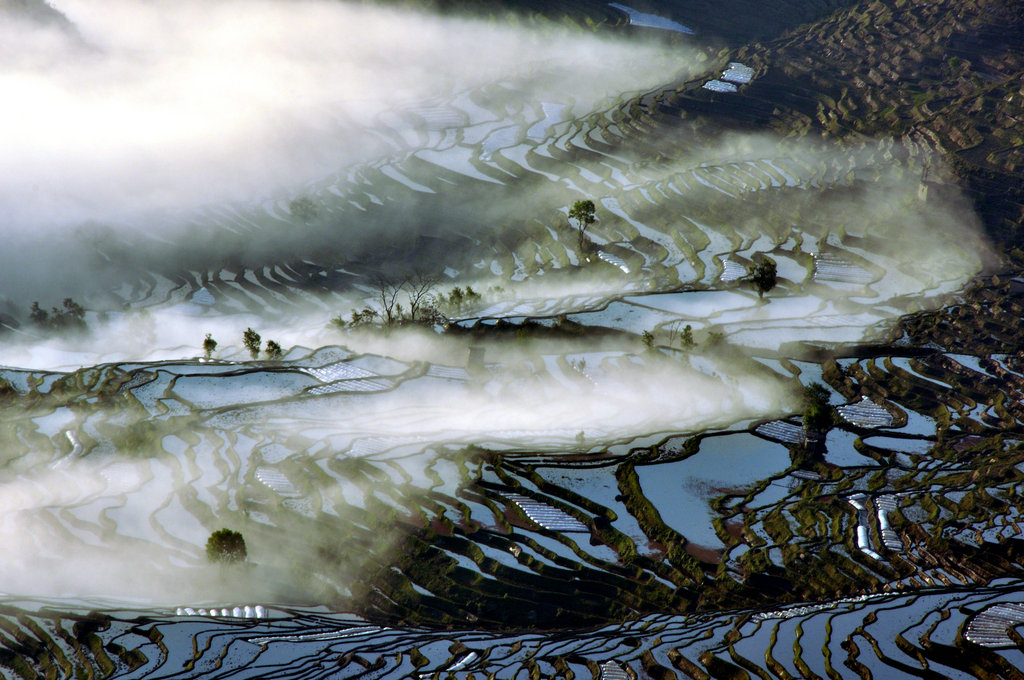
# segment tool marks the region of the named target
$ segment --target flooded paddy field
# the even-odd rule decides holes
[[[930,129],[840,135],[820,96],[821,135],[800,127],[802,95],[778,96],[780,74],[764,61],[797,41],[732,48],[724,43],[761,36],[744,18],[729,30],[694,4],[536,3],[505,28],[417,15],[425,32],[450,29],[455,53],[488,38],[495,53],[466,73],[443,62],[437,87],[409,87],[387,68],[362,81],[360,106],[288,78],[304,113],[287,124],[296,161],[283,179],[240,174],[228,190],[197,191],[206,157],[188,155],[215,137],[200,136],[171,159],[188,170],[189,201],[166,201],[182,188],[172,173],[155,193],[137,175],[147,158],[102,167],[125,179],[125,200],[105,188],[97,201],[74,195],[89,175],[67,176],[37,214],[12,191],[0,191],[12,223],[0,283],[0,675],[24,678],[781,678],[1020,677],[1024,615],[1021,495],[1024,482],[1024,298],[1015,243],[979,204],[963,163]],[[131,46],[108,18],[69,0],[2,10],[48,27],[29,48],[70,40],[100,62]],[[210,45],[242,45],[242,55],[338,77],[334,47],[308,62],[303,42],[275,33],[270,55],[247,41],[267,29],[256,22],[228,41],[213,22]],[[253,12],[291,27],[407,18],[301,3],[255,2]],[[772,21],[789,20],[848,21],[840,2],[787,3]],[[208,543],[221,528],[244,536],[244,560],[216,563]],[[751,124],[770,94],[791,128]],[[225,139],[227,156],[262,162],[286,158],[255,142],[249,157]],[[584,79],[575,68],[606,47],[612,56]],[[166,10],[166,27],[193,26],[187,9]],[[198,42],[190,47],[221,69],[221,52]],[[157,19],[127,0],[118,6],[139,21]],[[32,79],[38,64],[29,59],[11,68]],[[395,96],[376,98],[373,80],[385,80]],[[592,28],[550,33],[560,20]]]

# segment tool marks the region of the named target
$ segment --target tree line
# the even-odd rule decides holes
[[[249,353],[252,360],[256,360],[260,357],[262,339],[259,333],[250,327],[243,332],[242,343]],[[283,349],[280,344],[268,338],[264,352],[265,359],[272,361],[278,361],[282,359],[284,354]],[[205,358],[211,359],[219,343],[213,338],[211,333],[207,333],[202,344]]]
[[[42,309],[38,301],[33,301],[29,314],[29,319],[37,328],[54,331],[84,331],[87,327],[84,317],[85,311],[83,307],[69,297],[63,300],[61,308],[52,307],[50,312]]]
[[[469,286],[463,287],[455,286],[446,293],[437,291],[438,281],[437,277],[415,274],[399,280],[381,278],[377,279],[372,303],[360,310],[353,310],[348,319],[340,315],[331,319],[331,324],[340,329],[374,327],[389,329],[397,326],[410,325],[434,326],[448,324],[452,318],[457,317],[480,303],[482,295]]]

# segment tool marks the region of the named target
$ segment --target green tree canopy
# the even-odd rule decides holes
[[[765,257],[759,263],[752,265],[749,271],[749,278],[761,298],[777,285],[777,264],[772,260]]]
[[[586,229],[597,220],[595,213],[595,203],[591,200],[577,200],[570,208],[567,216],[571,225],[574,221],[577,232],[580,255],[584,255],[588,249],[589,241],[586,236]]]
[[[225,528],[212,532],[206,544],[206,555],[209,562],[230,564],[246,561],[247,551],[244,539],[241,533]]]
[[[49,324],[49,314],[41,308],[38,301],[34,301],[30,311],[30,320],[41,328],[46,328]]]
[[[204,340],[203,344],[203,348],[205,355],[207,359],[211,358],[214,351],[215,351],[218,344],[216,340],[212,338],[212,334],[207,333]]]
[[[691,324],[687,324],[682,331],[680,338],[680,344],[682,349],[687,350],[694,348],[696,344],[693,337],[692,328]]]
[[[267,358],[273,361],[280,361],[284,353],[282,348],[275,340],[268,340],[267,342],[265,351]]]
[[[86,329],[86,324],[84,318],[84,308],[71,298],[65,298],[62,303],[62,308],[53,307],[49,313],[42,309],[37,301],[33,302],[30,312],[30,320],[39,327],[56,331],[82,331]]]
[[[243,335],[243,343],[245,347],[249,352],[253,360],[257,359],[260,353],[261,341],[261,336],[250,327],[246,329]]]
[[[803,424],[808,431],[822,432],[831,428],[835,420],[834,410],[830,404],[830,391],[820,383],[815,382],[804,386],[802,402],[803,410]]]

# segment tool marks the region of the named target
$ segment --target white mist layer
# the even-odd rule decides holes
[[[439,283],[436,292],[442,295],[453,286],[471,284],[485,295],[479,307],[466,313],[510,317],[566,315],[584,325],[616,328],[636,334],[659,329],[658,342],[687,323],[696,331],[724,331],[735,344],[772,350],[789,341],[854,343],[865,341],[902,313],[936,306],[979,272],[992,257],[977,219],[952,186],[945,186],[942,200],[921,200],[919,171],[879,162],[885,146],[868,144],[856,150],[802,142],[781,142],[766,135],[731,135],[645,176],[649,183],[665,182],[703,164],[724,166],[765,158],[784,158],[807,171],[766,206],[764,219],[702,227],[714,238],[698,256],[707,261],[736,252],[747,258],[767,252],[778,261],[783,284],[760,305],[750,288],[634,296],[596,312],[612,300],[645,291],[649,282],[641,272],[627,275],[608,267],[567,268],[518,281],[493,276]],[[103,362],[178,360],[199,356],[206,332],[219,342],[217,358],[247,359],[239,344],[247,326],[284,347],[346,344],[353,349],[400,358],[461,365],[465,360],[465,346],[439,359],[419,350],[418,346],[450,343],[452,339],[424,334],[342,334],[327,325],[334,315],[347,319],[353,310],[376,305],[372,278],[368,274],[359,284],[366,297],[352,290],[346,298],[302,294],[304,298],[259,316],[239,311],[227,295],[217,293],[223,305],[213,310],[187,302],[189,291],[175,292],[170,301],[139,312],[111,313],[106,323],[89,314],[89,333],[82,337],[49,335],[27,324],[0,348],[0,364],[62,371]],[[802,290],[788,287],[813,283],[813,275],[805,263],[791,257],[828,251],[868,261],[880,274],[866,286],[824,282]],[[513,185],[501,207],[504,216],[526,219],[535,206]],[[561,213],[553,210],[542,225],[569,243],[575,238]],[[668,241],[673,224],[664,225],[666,208],[650,207],[635,218],[650,221]],[[470,259],[484,264],[466,272],[491,271],[486,262],[499,255],[484,238]],[[529,196],[553,204],[566,193],[563,187],[546,186]],[[599,208],[599,221],[591,232],[599,245],[604,224],[615,226],[619,217]],[[702,200],[715,190],[697,184],[679,199],[682,205]],[[830,192],[815,185],[820,168],[828,168],[839,189]],[[380,227],[394,233],[417,226],[413,215]],[[302,242],[301,232],[283,239],[276,255],[285,262],[292,244]],[[472,184],[452,197],[453,205],[468,199]],[[478,228],[484,236],[499,227],[485,223]],[[735,199],[752,205],[756,194]],[[427,265],[441,270],[447,263],[438,260]],[[502,286],[503,293],[488,293],[492,286]],[[715,279],[711,287],[730,288]],[[842,177],[857,174],[856,184]],[[91,280],[87,270],[78,279]]]
[[[13,479],[5,479],[0,497],[0,538],[10,552],[0,566],[0,577],[4,592],[76,598],[107,597],[125,601],[168,604],[244,595],[210,568],[196,568],[208,531],[173,498],[179,492],[170,481],[173,470],[155,462],[119,460],[103,466],[86,460],[64,461],[56,470],[41,464]],[[168,531],[174,538],[169,542],[153,526]],[[267,597],[267,592],[250,592],[253,597]]]
[[[85,48],[55,31],[0,18],[0,99],[11,104],[0,109],[0,210],[7,229],[72,224],[87,220],[118,221],[154,211],[186,209],[204,204],[261,199],[284,186],[299,186],[350,163],[395,149],[396,141],[372,129],[382,113],[425,104],[460,90],[497,82],[510,87],[509,106],[554,99],[576,103],[576,113],[588,111],[606,98],[666,82],[687,66],[687,56],[661,47],[551,31],[544,32],[331,2],[255,0],[169,1],[113,0],[99,4],[78,0],[62,0],[51,3],[71,20],[89,47]]]
[[[781,378],[767,378],[730,370],[728,361],[704,359],[710,375],[694,370],[687,361],[668,360],[656,355],[649,360],[616,352],[605,357],[615,363],[614,368],[591,365],[578,376],[571,370],[550,370],[552,354],[532,361],[550,367],[540,375],[526,362],[503,365],[498,378],[477,391],[428,382],[420,386],[413,382],[393,395],[381,395],[348,406],[345,411],[346,425],[354,431],[380,436],[409,436],[489,443],[504,441],[524,450],[570,442],[578,432],[590,443],[629,439],[640,434],[660,432],[694,432],[713,426],[726,426],[741,419],[774,413],[785,408],[788,383]],[[314,407],[308,408],[312,417],[334,417]]]
[[[342,400],[307,400],[248,407],[243,402],[261,397],[238,379],[233,401],[244,404],[211,418],[189,444],[173,434],[158,435],[142,451],[95,449],[83,455],[26,455],[4,470],[0,487],[0,538],[10,553],[0,565],[0,581],[8,593],[79,598],[99,597],[175,606],[211,601],[267,603],[295,598],[310,602],[317,594],[307,578],[309,570],[325,573],[338,582],[362,577],[358,570],[348,573],[313,550],[318,541],[339,541],[338,535],[321,536],[326,527],[346,532],[370,494],[395,502],[390,488],[412,508],[429,489],[455,494],[459,479],[446,474],[441,485],[422,470],[450,465],[452,449],[472,442],[531,452],[579,451],[609,440],[630,440],[639,433],[678,433],[793,406],[790,380],[738,372],[733,359],[669,360],[656,354],[639,356],[616,352],[590,357],[584,376],[567,373],[536,375],[522,359],[495,350],[488,359],[504,366],[481,388],[414,377],[391,393],[368,394]],[[291,449],[287,465],[264,461],[262,451],[251,444],[315,432],[323,442],[374,439],[410,444],[402,452],[373,454],[363,463],[382,471],[369,488],[332,473],[331,460],[360,454],[330,444],[315,452]],[[252,496],[252,469],[264,466],[287,473],[299,489],[278,497],[309,504],[304,513],[321,520],[296,529],[293,512],[275,509],[275,502],[255,504],[276,530],[257,526],[239,510]],[[226,574],[205,565],[203,547],[208,533],[226,524],[245,533],[252,567]],[[60,440],[65,421],[48,416],[36,419],[42,434]],[[383,527],[372,559],[381,559],[396,536]],[[281,374],[252,375],[252,383]],[[547,356],[533,356],[533,362],[546,363]]]

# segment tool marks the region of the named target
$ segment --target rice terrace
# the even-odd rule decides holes
[[[1024,2],[1013,0],[311,0],[0,0],[0,592],[0,678],[692,680],[1024,678]]]

